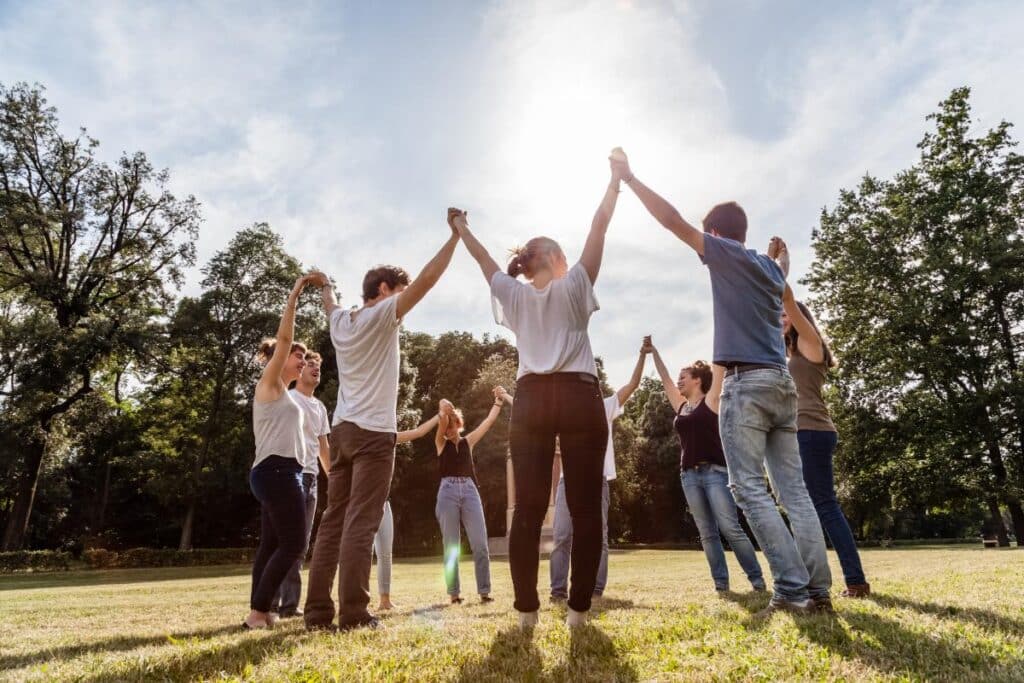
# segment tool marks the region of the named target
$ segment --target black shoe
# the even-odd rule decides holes
[[[357,629],[364,628],[375,630],[383,629],[384,627],[383,623],[375,617],[369,617],[368,619],[352,622],[339,624],[338,629],[339,632],[345,632]]]
[[[281,610],[279,613],[279,617],[282,619],[287,619],[299,617],[303,617],[303,612],[296,608],[294,609]]]
[[[450,600],[451,605],[452,604],[462,604],[463,600],[463,598],[454,596],[452,596]]]
[[[481,595],[480,598],[481,599],[481,603],[489,603],[494,602],[494,599],[488,595]]]
[[[814,604],[813,611],[820,613],[832,614],[836,613],[830,597],[826,596],[818,597],[812,598],[813,606]]]

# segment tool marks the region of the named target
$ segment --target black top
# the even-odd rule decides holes
[[[451,441],[446,440],[445,444],[439,457],[440,463],[440,477],[470,477],[476,483],[476,474],[471,450],[467,438],[461,438],[457,446]]]
[[[718,417],[707,405],[703,398],[693,411],[686,414],[681,413],[687,404],[683,403],[674,420],[674,425],[679,437],[682,449],[680,465],[682,470],[691,469],[703,463],[708,463],[726,467],[719,431]]]

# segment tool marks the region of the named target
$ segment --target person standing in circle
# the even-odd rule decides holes
[[[510,446],[516,489],[516,503],[509,536],[509,554],[515,596],[514,605],[520,616],[520,626],[527,630],[537,625],[540,602],[537,589],[540,533],[550,498],[555,439],[559,438],[565,481],[566,497],[574,527],[567,623],[572,627],[586,623],[600,562],[602,529],[601,500],[604,454],[607,446],[608,426],[588,331],[590,316],[600,308],[593,289],[600,270],[606,234],[619,193],[620,175],[614,171],[594,218],[579,262],[570,268],[559,244],[548,237],[535,237],[515,251],[505,274],[469,229],[466,212],[451,208],[450,220],[481,269],[489,287],[496,322],[514,331],[519,358],[516,389],[510,427]],[[516,279],[524,275],[526,284]]]
[[[264,368],[255,390],[253,405],[253,425],[255,440],[255,459],[249,475],[251,489],[261,506],[260,540],[253,562],[250,613],[243,623],[245,629],[260,629],[272,626],[274,620],[270,613],[274,596],[291,567],[301,558],[306,542],[305,528],[306,510],[302,473],[305,461],[304,420],[303,410],[287,390],[288,385],[300,377],[306,364],[307,347],[294,341],[294,319],[298,299],[310,278],[305,275],[297,280],[288,298],[275,339],[262,341],[257,356]]]

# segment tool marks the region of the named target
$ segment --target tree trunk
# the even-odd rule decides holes
[[[1024,510],[1019,499],[1008,497],[1005,503],[1010,513],[1018,548],[1024,548]]]
[[[189,501],[189,504],[183,521],[178,550],[184,551],[192,549],[192,537],[196,505],[195,499]]]
[[[990,516],[990,525],[993,532],[995,533],[999,547],[1009,547],[1009,538],[1002,517],[997,500],[994,496],[990,496],[987,500]]]
[[[93,535],[101,534],[105,526],[105,516],[109,498],[112,470],[112,465],[108,453],[108,458],[106,463],[104,481],[101,493],[95,528],[93,531]]]
[[[23,546],[33,505],[50,427],[48,423],[43,429],[43,438],[30,438],[25,446],[24,468],[17,486],[16,498],[10,512],[0,548],[4,551],[20,550]]]

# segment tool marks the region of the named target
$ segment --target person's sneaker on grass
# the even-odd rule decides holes
[[[814,611],[820,613],[834,614],[835,610],[831,598],[828,596],[812,597],[812,601],[814,605]]]
[[[343,632],[351,631],[357,629],[381,630],[385,628],[383,623],[377,618],[372,616],[367,619],[339,624],[338,631]]]
[[[849,598],[865,598],[871,595],[871,588],[869,583],[865,583],[863,584],[859,584],[847,585],[846,589],[841,594],[842,597]]]
[[[815,612],[816,609],[814,601],[810,599],[798,600],[792,600],[776,596],[773,596],[767,606],[757,614],[764,617],[779,611],[788,612],[795,615],[809,615]]]

